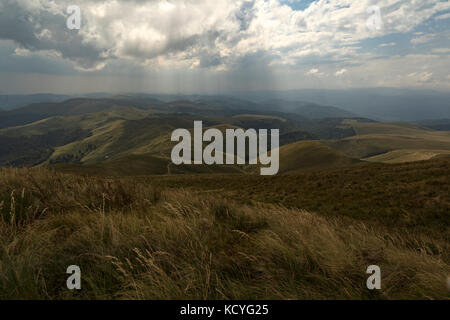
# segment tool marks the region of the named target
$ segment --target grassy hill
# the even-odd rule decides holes
[[[104,161],[100,163],[86,164],[83,165],[70,163],[61,163],[51,166],[58,171],[68,173],[78,174],[86,176],[130,177],[136,176],[155,175],[168,175],[191,174],[231,174],[246,173],[245,168],[231,165],[220,166],[214,165],[210,166],[206,165],[184,165],[176,166],[172,164],[170,159],[147,154],[141,154],[137,155],[133,154],[116,159]]]
[[[400,163],[420,161],[427,160],[437,157],[443,156],[450,155],[450,150],[428,150],[418,149],[420,150],[414,149],[412,150],[406,149],[402,150],[397,150],[364,159],[366,161],[372,162],[395,163]]]
[[[0,138],[3,142],[0,147],[1,151],[0,161],[0,165],[27,166],[32,166],[45,163],[61,149],[70,149],[68,146],[81,144],[82,146],[73,153],[64,154],[65,159],[72,159],[79,162],[80,155],[92,149],[94,145],[84,144],[82,142],[89,139],[99,131],[103,131],[107,128],[117,126],[117,123],[128,120],[138,119],[148,114],[147,113],[133,108],[129,109],[123,108],[111,108],[110,112],[103,112],[93,113],[77,116],[57,116],[48,118],[21,126],[0,129]]]
[[[434,120],[424,120],[416,122],[418,123],[418,124],[434,130],[450,131],[450,119],[438,119]]]
[[[288,102],[281,107],[280,103],[285,101],[274,100],[264,103],[253,103],[242,100],[223,97],[174,97],[166,101],[143,95],[133,96],[121,95],[103,99],[83,98],[73,99],[59,103],[41,103],[5,112],[0,117],[0,133],[1,147],[0,165],[13,166],[44,166],[60,164],[98,165],[105,162],[133,159],[141,163],[136,156],[146,157],[156,163],[144,168],[139,164],[134,168],[141,168],[146,173],[166,173],[168,164],[162,165],[162,161],[168,162],[173,145],[170,141],[170,133],[177,128],[192,128],[194,120],[203,120],[204,127],[280,129],[281,161],[281,173],[293,173],[299,171],[329,169],[357,165],[359,159],[375,162],[399,162],[429,159],[450,151],[450,133],[446,131],[437,131],[414,124],[398,123],[378,123],[366,119],[356,118],[346,120],[341,118],[324,118],[328,116],[348,115],[332,108],[299,102]],[[196,168],[200,172],[223,172],[217,167],[211,167],[207,170]],[[183,167],[183,172],[193,172],[189,167]],[[242,168],[234,169],[241,173]],[[256,170],[246,168],[250,172]]]
[[[291,174],[298,172],[316,170],[324,170],[357,165],[361,163],[359,160],[350,158],[341,153],[334,150],[318,141],[300,141],[284,146],[280,148],[280,174],[287,173]]]
[[[149,105],[143,102],[137,101],[118,99],[101,99],[77,98],[58,103],[53,103],[49,102],[32,104],[21,108],[9,111],[3,113],[0,119],[0,128],[5,128],[9,127],[20,126],[48,118],[58,116],[74,116],[109,111],[113,111],[116,109],[127,108],[148,109]]]
[[[450,132],[446,131],[436,131],[411,124],[381,123],[359,122],[352,120],[344,122],[345,125],[349,125],[353,127],[357,134],[356,136],[344,138],[345,139],[325,141],[325,143],[332,148],[343,153],[352,158],[368,158],[376,156],[396,150],[450,150]],[[422,160],[419,156],[418,160]]]
[[[154,173],[164,173],[169,170],[159,168],[158,161],[169,159],[171,150],[174,145],[170,140],[170,133],[177,128],[192,128],[194,120],[203,120],[205,127],[211,126],[227,128],[260,129],[279,129],[281,134],[280,142],[283,146],[297,141],[333,137],[346,137],[354,134],[354,130],[342,127],[339,119],[304,120],[300,117],[292,119],[291,115],[278,112],[260,113],[250,113],[232,108],[227,108],[219,103],[206,104],[202,101],[180,100],[164,103],[154,99],[145,98],[134,100],[126,96],[117,96],[109,99],[74,99],[59,103],[47,103],[37,104],[11,111],[2,120],[6,126],[10,120],[16,125],[0,129],[0,137],[4,142],[3,155],[0,159],[0,165],[25,166],[67,164],[97,165],[103,162],[125,159],[131,156],[150,156],[156,163],[143,170],[149,174],[148,168],[155,168]],[[183,172],[224,172],[218,167],[210,167],[206,169],[192,169],[185,167]],[[134,168],[142,168],[139,164]],[[57,140],[50,137],[58,136]]]
[[[450,271],[448,180],[450,160],[442,159],[405,165],[373,165],[329,171],[270,177],[231,175],[156,176],[121,178],[106,178],[63,174],[47,169],[0,169],[0,289],[0,299],[306,299],[449,299],[450,295],[445,283]],[[64,276],[67,266],[75,264],[81,267],[83,290],[74,292],[66,289]],[[369,291],[366,287],[366,267],[375,264],[381,267],[383,279],[382,291]]]
[[[316,171],[307,171],[291,174],[263,177],[256,175],[248,175],[244,177],[237,175],[205,175],[157,176],[141,180],[163,188],[181,188],[210,194],[223,195],[230,199],[250,204],[261,203],[281,205],[285,207],[303,209],[323,215],[336,217],[342,219],[349,218],[397,228],[409,228],[418,232],[440,229],[438,236],[445,236],[449,241],[450,205],[449,199],[450,157],[441,157],[432,160],[395,164],[380,164],[366,163],[358,166]]]
[[[52,164],[70,162],[76,162],[86,164],[96,164],[110,160],[117,160],[132,155],[151,155],[168,160],[170,159],[171,151],[175,143],[171,142],[171,134],[173,130],[180,128],[184,128],[188,129],[193,127],[193,120],[184,118],[173,118],[147,117],[142,119],[132,120],[118,120],[107,124],[92,131],[92,135],[86,138],[58,148],[45,164]]]
[[[3,164],[52,165],[64,163],[95,165],[114,160],[126,159],[131,156],[152,156],[148,159],[168,162],[160,168],[157,163],[142,169],[146,174],[163,174],[168,172],[167,168],[171,150],[175,144],[170,141],[171,132],[178,128],[192,128],[196,116],[157,115],[151,111],[128,107],[112,107],[111,110],[75,116],[56,116],[21,126],[1,129],[0,136],[4,141]],[[450,151],[450,133],[445,131],[436,131],[411,124],[377,123],[360,120],[347,120],[343,121],[338,119],[320,120],[312,131],[321,136],[339,136],[341,131],[343,138],[329,140],[323,139],[319,141],[316,135],[306,131],[296,131],[300,128],[309,128],[289,119],[269,115],[242,114],[231,117],[203,117],[205,129],[209,126],[220,128],[281,128],[280,145],[280,173],[291,173],[308,170],[320,170],[358,165],[360,159],[372,162],[386,162],[390,163],[425,160]],[[217,166],[200,172],[222,172]],[[193,172],[189,167],[183,167],[183,172]],[[347,133],[354,132],[356,135],[346,137]],[[246,168],[250,172],[256,172],[254,168]],[[5,148],[14,148],[15,154]],[[57,135],[59,140],[49,139]],[[32,149],[28,148],[32,144],[36,146]],[[134,168],[142,168],[139,164]],[[152,173],[149,168],[155,169]],[[180,173],[176,170],[171,173]],[[242,167],[236,171],[241,172]]]

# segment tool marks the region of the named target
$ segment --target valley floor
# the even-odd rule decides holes
[[[49,169],[0,169],[0,299],[450,299],[450,292],[446,285],[450,272],[449,207],[450,158],[398,165],[370,165],[348,169],[271,177],[244,175],[197,175],[193,176],[99,177],[62,173]],[[71,265],[81,266],[82,290],[73,292],[66,288],[66,268]],[[370,292],[366,286],[368,265],[380,265],[382,274],[382,290]]]

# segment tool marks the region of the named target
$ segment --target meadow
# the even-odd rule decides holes
[[[449,299],[450,293],[445,283],[450,273],[449,208],[448,185],[450,174],[450,159],[443,159],[399,165],[368,165],[359,167],[272,177],[236,174],[222,175],[189,175],[122,177],[83,175],[42,168],[22,169],[0,169],[0,299]],[[366,288],[366,268],[374,263],[382,269],[382,290],[371,291]],[[81,267],[82,290],[72,292],[66,288],[66,270],[69,265],[77,265]]]

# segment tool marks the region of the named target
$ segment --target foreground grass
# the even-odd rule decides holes
[[[42,169],[2,169],[0,175],[0,299],[446,299],[450,297],[445,281],[450,274],[449,244],[445,236],[403,228],[394,231],[386,226],[349,218],[341,219],[336,216],[321,216],[294,208],[288,209],[280,205],[234,202],[217,194],[200,193],[179,188],[155,188],[151,181],[140,183],[135,179],[122,179],[92,178],[61,174]],[[82,271],[82,291],[73,292],[66,289],[66,267],[74,264],[80,266]],[[382,290],[374,292],[367,290],[365,269],[372,264],[380,265],[382,272]]]
[[[265,177],[254,175],[243,176],[229,175],[190,175],[154,176],[150,180],[144,177],[138,179],[144,183],[150,183],[161,188],[187,188],[196,192],[200,192],[213,196],[224,195],[241,203],[266,203],[313,212],[326,217],[335,217],[343,221],[346,217],[352,222],[360,221],[371,226],[379,225],[396,230],[402,228],[409,232],[427,233],[450,241],[450,157],[435,160],[401,164],[367,164],[358,167]]]

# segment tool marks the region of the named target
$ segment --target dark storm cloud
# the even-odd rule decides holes
[[[16,44],[11,41],[2,41],[0,44],[0,70],[3,72],[14,72],[33,73],[63,75],[74,74],[76,73],[71,66],[66,63],[63,59],[57,59],[53,56],[49,56],[34,54],[29,54],[23,55],[15,54]]]
[[[241,31],[244,31],[248,29],[252,21],[255,17],[255,13],[254,8],[255,3],[254,1],[250,1],[248,2],[244,2],[241,7],[236,13],[236,18],[239,22]]]
[[[0,39],[15,41],[21,47],[31,51],[53,51],[61,56],[74,62],[81,67],[86,68],[91,68],[105,60],[102,56],[103,51],[91,45],[84,44],[83,39],[78,30],[69,30],[66,26],[67,16],[63,10],[55,12],[48,10],[37,10],[23,5],[23,3],[12,0],[2,0],[2,9],[0,13]]]

